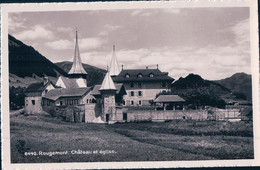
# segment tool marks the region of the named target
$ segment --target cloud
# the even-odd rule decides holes
[[[25,28],[24,23],[20,20],[19,19],[17,16],[13,16],[11,15],[8,19],[8,28],[12,31],[13,31],[19,28]]]
[[[104,25],[103,29],[99,34],[99,36],[105,36],[109,34],[111,32],[119,29],[123,27],[120,25],[113,25],[107,24],[105,25]]]
[[[58,31],[62,33],[70,33],[74,30],[72,28],[68,27],[58,27],[57,30]]]
[[[14,34],[15,37],[21,40],[28,40],[45,39],[53,39],[54,37],[54,36],[53,32],[45,28],[44,26],[40,25],[35,25],[35,26],[28,30],[25,30],[21,32],[17,33]]]
[[[201,75],[204,78],[212,80],[224,78],[228,77],[237,72],[242,72],[250,73],[250,55],[246,53],[240,53],[239,47],[229,46],[221,46],[209,45],[201,48],[189,47],[181,47],[177,48],[171,47],[164,47],[153,49],[145,49],[145,48],[133,50],[120,50],[116,52],[119,64],[124,64],[124,68],[126,69],[145,68],[147,65],[150,68],[156,68],[157,63],[162,71],[169,72],[169,75],[177,79],[180,76],[188,75],[189,73],[193,73]]]
[[[91,37],[89,38],[79,39],[79,43],[80,49],[88,50],[93,49],[95,49],[102,46],[105,42],[105,40],[100,38],[95,37]]]
[[[243,20],[237,23],[233,26],[230,29],[230,31],[236,36],[236,40],[235,38],[237,44],[242,45],[249,45],[250,39],[250,24],[249,19],[244,19],[246,20]]]
[[[91,37],[93,38],[87,38],[79,39],[79,47],[80,51],[87,50],[95,49],[102,46],[105,41],[103,39],[97,38]],[[50,42],[46,42],[45,45],[50,48],[55,50],[59,50],[74,49],[75,47],[75,41],[71,41],[64,39],[60,39]]]
[[[50,42],[45,43],[46,46],[52,49],[57,50],[62,50],[71,49],[75,46],[73,46],[73,42],[68,40],[63,39],[59,39],[61,40],[58,40]]]
[[[110,57],[108,52],[93,51],[89,52],[81,53],[81,58],[82,62],[88,64],[99,67],[105,69],[107,65],[108,65],[110,61]],[[73,59],[72,57],[70,61],[73,61]]]

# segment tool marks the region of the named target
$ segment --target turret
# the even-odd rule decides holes
[[[101,116],[106,122],[110,122],[113,121],[114,118],[113,118],[115,111],[115,95],[117,90],[113,81],[110,75],[110,73],[111,72],[107,71],[106,75],[103,81],[100,89],[99,90],[101,94],[103,103],[102,110],[102,116]]]

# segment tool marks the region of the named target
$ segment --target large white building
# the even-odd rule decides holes
[[[156,95],[162,92],[167,91],[167,92],[171,90],[171,83],[175,80],[169,76],[167,72],[161,72],[158,67],[158,65],[157,64],[157,69],[148,69],[148,67],[145,69],[122,69],[120,72],[115,51],[115,46],[113,46],[113,52],[110,66],[110,70],[112,78],[115,83],[122,83],[126,89],[127,95],[124,96],[124,105],[129,106],[145,106],[149,105],[153,102],[156,97]]]

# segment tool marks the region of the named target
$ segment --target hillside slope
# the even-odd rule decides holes
[[[196,107],[208,105],[211,106],[224,107],[226,98],[234,98],[234,96],[232,95],[230,90],[223,86],[211,81],[205,80],[198,75],[194,74],[190,74],[184,78],[180,78],[172,84],[172,93],[175,94],[179,95],[185,99],[188,104],[193,105],[190,107]]]
[[[220,80],[214,81],[217,83],[222,85],[226,87],[232,91],[232,93],[237,94],[243,95],[244,93],[248,99],[252,99],[252,80],[251,75],[249,75],[245,73],[236,73],[230,77]]]
[[[14,36],[8,35],[9,41],[9,73],[11,73],[19,77],[32,77],[33,75],[34,74],[40,77],[44,77],[44,74],[48,76],[56,77],[57,73],[55,72],[57,72],[62,75],[66,76],[68,74],[65,72],[42,55],[32,47],[27,45],[13,37]]]

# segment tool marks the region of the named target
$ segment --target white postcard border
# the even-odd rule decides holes
[[[1,70],[2,74],[2,85],[1,90],[2,96],[1,100],[2,104],[1,112],[2,128],[2,153],[3,167],[6,169],[70,169],[81,168],[87,169],[126,168],[153,168],[158,167],[162,168],[175,167],[211,167],[234,166],[253,166],[260,165],[260,134],[259,93],[259,58],[258,35],[257,0],[242,0],[218,1],[207,0],[209,1],[201,0],[189,0],[184,1],[150,2],[92,2],[86,3],[82,2],[78,3],[59,3],[9,4],[1,5],[2,25],[1,40],[2,58],[1,56],[2,64]],[[8,63],[8,13],[11,12],[40,11],[61,11],[84,10],[116,9],[161,8],[166,8],[164,7],[171,8],[222,7],[250,7],[250,21],[251,31],[250,29],[251,37],[250,39],[251,43],[251,63],[253,86],[253,108],[254,112],[253,116],[254,134],[254,151],[255,159],[245,160],[222,160],[200,161],[165,161],[143,162],[100,162],[78,163],[45,163],[11,164],[10,157],[10,136],[9,103],[8,99],[9,97],[9,84],[8,80],[9,76]]]

